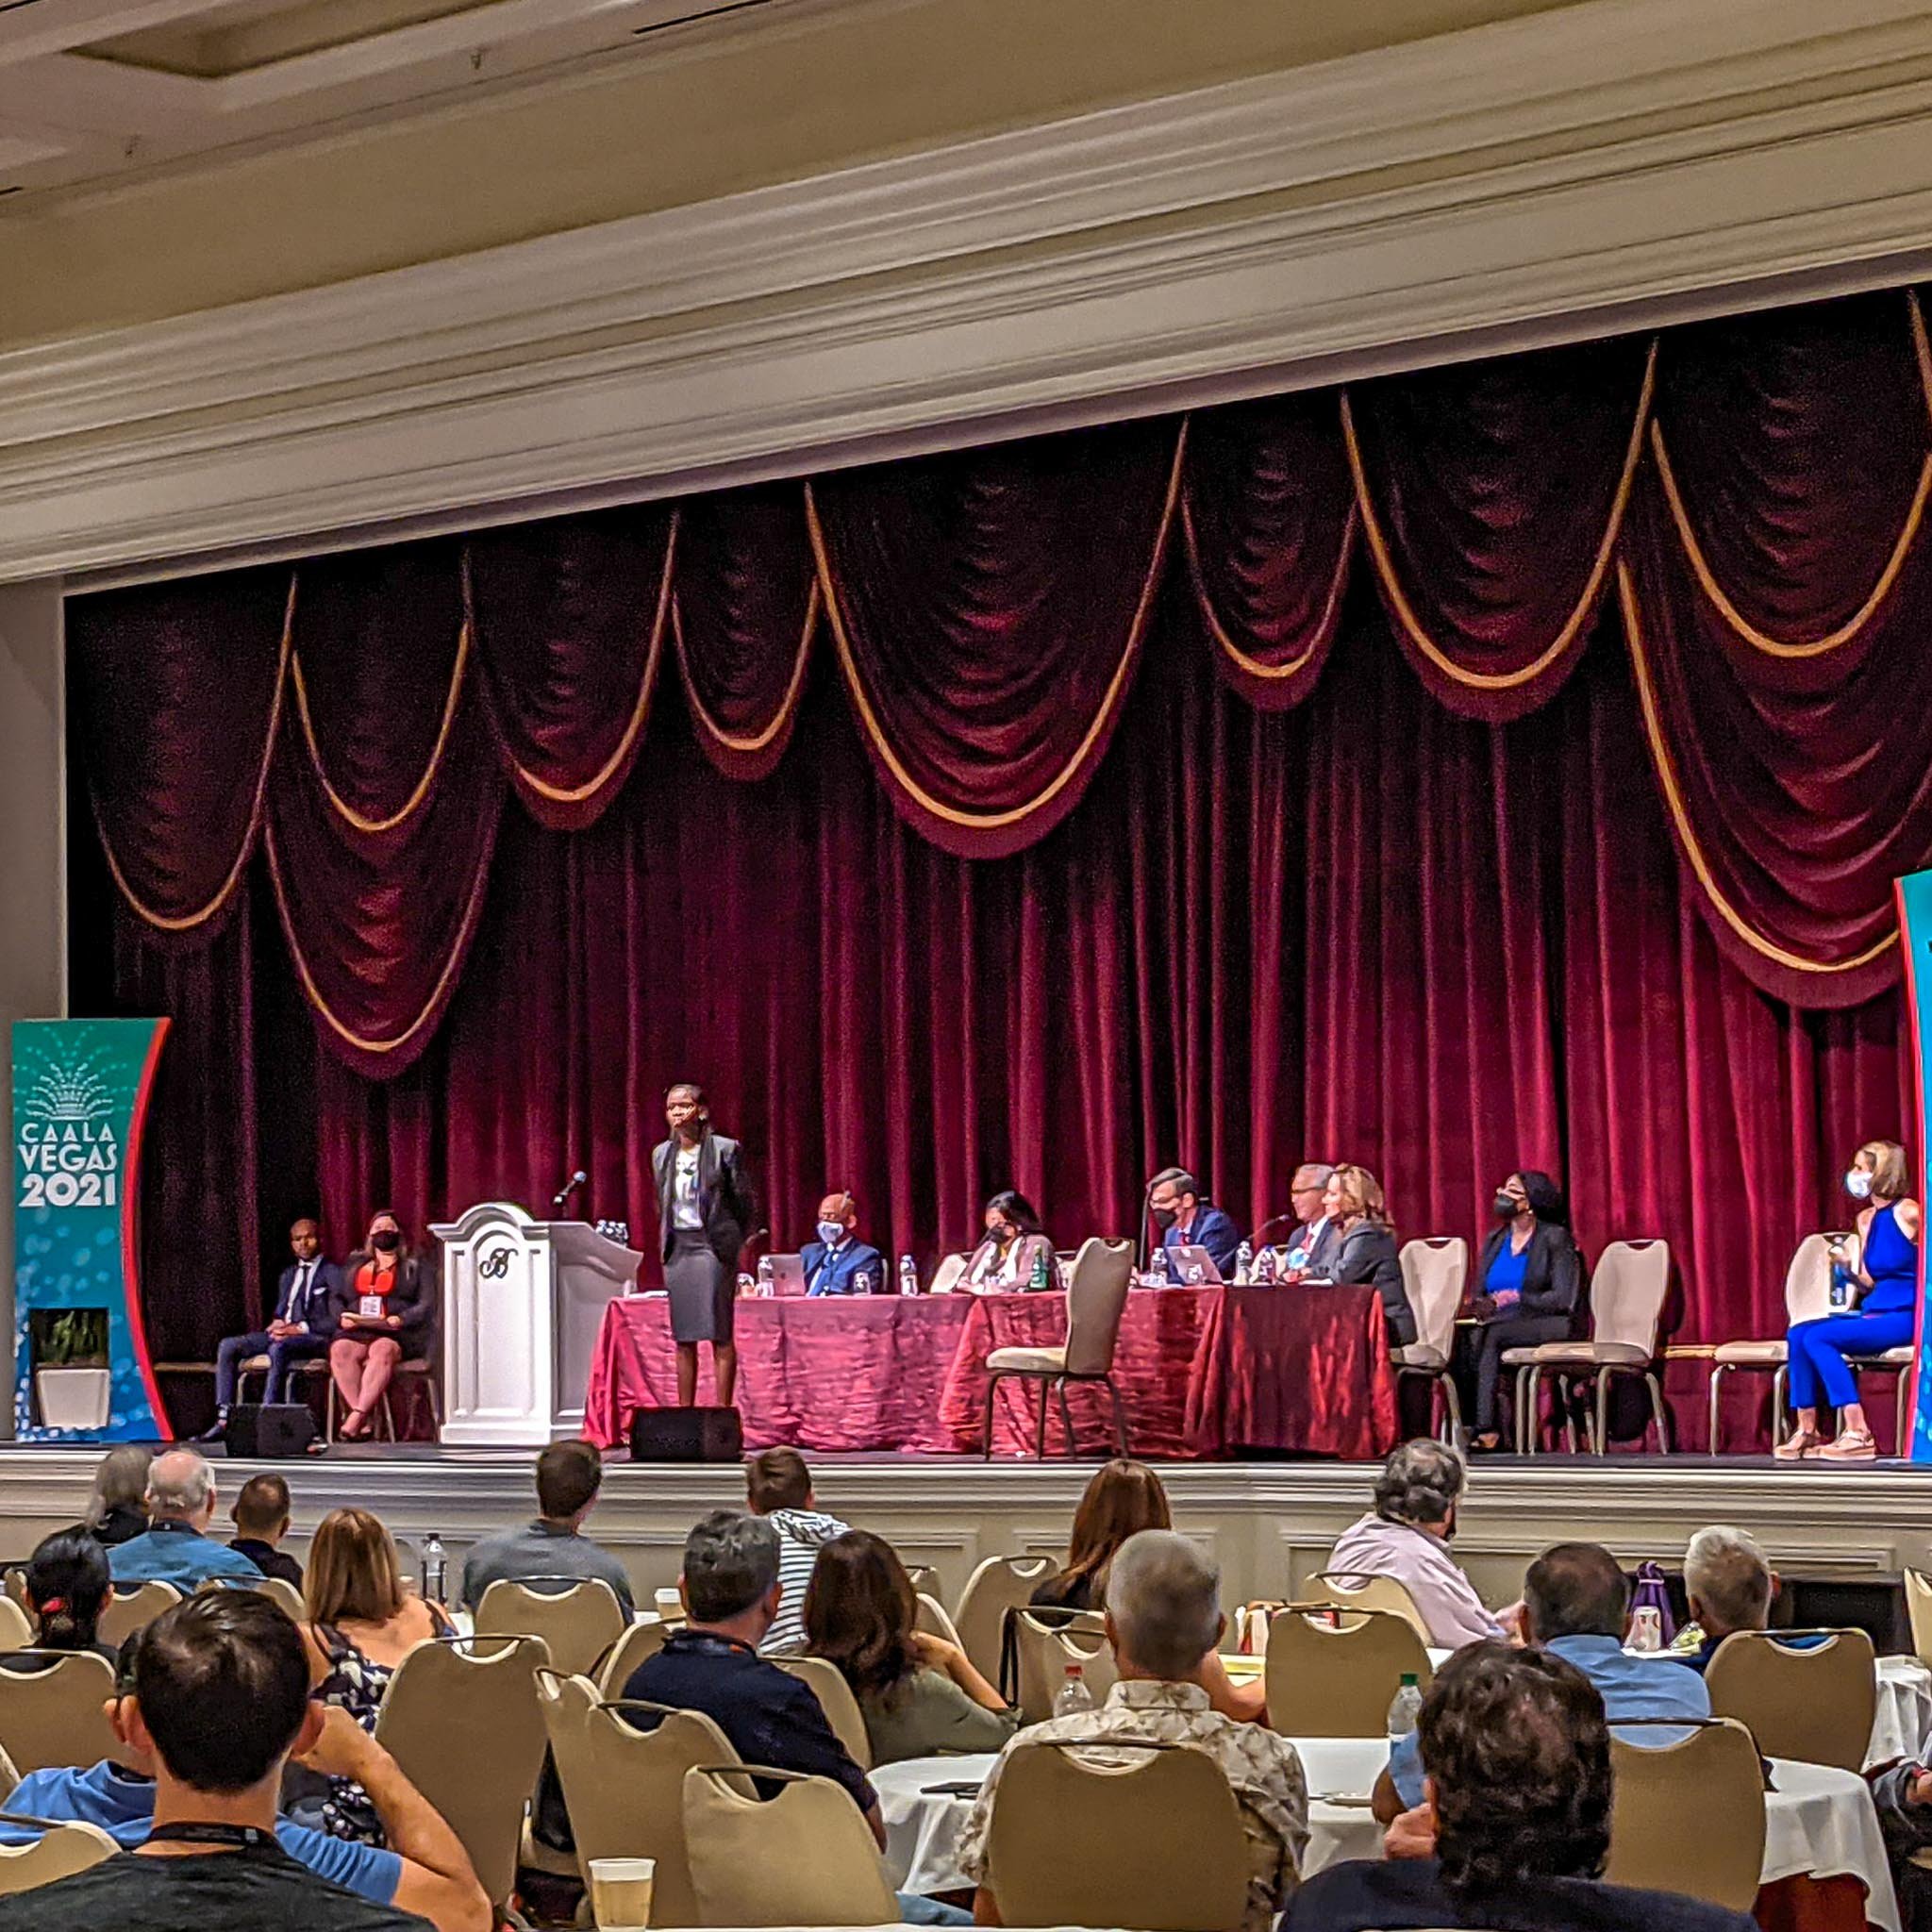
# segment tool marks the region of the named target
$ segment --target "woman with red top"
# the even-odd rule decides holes
[[[347,1412],[337,1432],[341,1441],[366,1440],[372,1433],[374,1413],[401,1359],[425,1353],[433,1332],[434,1288],[421,1258],[406,1246],[396,1214],[384,1208],[372,1217],[366,1248],[351,1256],[345,1266],[335,1337],[329,1351],[330,1370]]]

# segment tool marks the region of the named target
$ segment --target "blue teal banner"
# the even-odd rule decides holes
[[[1925,1330],[1926,1274],[1925,1253],[1927,1244],[1923,1218],[1927,1212],[1928,1096],[1932,1096],[1932,872],[1921,872],[1897,880],[1895,888],[1902,941],[1906,998],[1911,1030],[1916,1093],[1916,1132],[1917,1168],[1913,1191],[1921,1204],[1922,1232],[1919,1244],[1918,1330],[1913,1371],[1914,1391],[1909,1456],[1913,1463],[1932,1463],[1932,1364]]]
[[[149,1354],[139,1296],[137,1219],[140,1145],[147,1106],[168,1023],[158,1020],[17,1021],[12,1026],[12,1086],[16,1360],[15,1437],[24,1441],[166,1440],[170,1433]]]

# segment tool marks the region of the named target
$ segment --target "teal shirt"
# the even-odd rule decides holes
[[[210,1539],[185,1523],[163,1521],[154,1524],[148,1531],[108,1550],[110,1575],[116,1586],[157,1580],[168,1582],[187,1594],[211,1576],[258,1584],[263,1574],[248,1557]]]

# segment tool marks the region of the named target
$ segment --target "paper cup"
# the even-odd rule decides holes
[[[656,1860],[649,1858],[611,1858],[589,1860],[590,1886],[593,1914],[600,1932],[646,1932],[650,1923]]]
[[[660,1617],[667,1623],[683,1622],[685,1614],[679,1591],[675,1588],[656,1590],[655,1594],[655,1604]]]

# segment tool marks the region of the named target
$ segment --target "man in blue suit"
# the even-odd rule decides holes
[[[1168,1252],[1186,1244],[1207,1249],[1224,1280],[1233,1280],[1240,1235],[1232,1217],[1202,1195],[1196,1177],[1182,1168],[1170,1168],[1158,1174],[1150,1186],[1150,1208],[1162,1232],[1162,1245]]]
[[[219,1345],[216,1367],[217,1420],[202,1440],[214,1441],[224,1437],[236,1398],[241,1364],[265,1351],[269,1364],[264,1401],[276,1404],[284,1399],[290,1367],[298,1360],[325,1356],[336,1329],[334,1310],[347,1302],[340,1268],[322,1255],[319,1228],[313,1219],[301,1218],[291,1225],[290,1237],[293,1261],[281,1274],[273,1316],[266,1329],[224,1339]]]
[[[858,1213],[856,1199],[848,1190],[829,1193],[818,1206],[816,1241],[805,1244],[800,1253],[809,1296],[868,1292],[876,1294],[891,1291],[880,1251],[857,1238]]]

